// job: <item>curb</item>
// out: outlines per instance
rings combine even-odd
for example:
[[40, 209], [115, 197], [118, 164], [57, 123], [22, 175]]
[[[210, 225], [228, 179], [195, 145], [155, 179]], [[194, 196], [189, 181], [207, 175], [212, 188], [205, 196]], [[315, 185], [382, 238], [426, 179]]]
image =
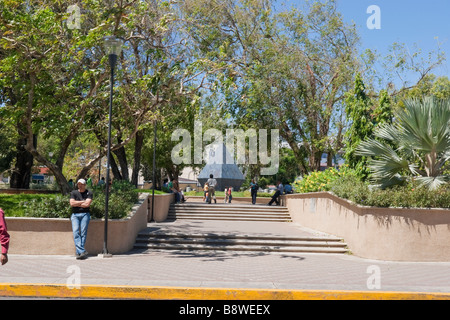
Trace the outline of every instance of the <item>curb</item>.
[[365, 291], [325, 290], [298, 290], [276, 289], [254, 289], [220, 288], [180, 287], [138, 286], [81, 285], [73, 288], [66, 285], [58, 284], [39, 284], [5, 283], [0, 285], [0, 297], [27, 297], [89, 299], [132, 299], [155, 300], [450, 300], [450, 293], [430, 292], [407, 292]]

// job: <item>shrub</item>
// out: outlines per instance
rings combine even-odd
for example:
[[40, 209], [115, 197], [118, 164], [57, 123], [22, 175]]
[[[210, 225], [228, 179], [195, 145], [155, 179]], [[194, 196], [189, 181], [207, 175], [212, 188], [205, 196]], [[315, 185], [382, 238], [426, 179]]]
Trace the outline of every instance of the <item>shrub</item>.
[[[133, 185], [127, 181], [116, 181], [112, 184], [109, 196], [108, 209], [108, 218], [115, 219], [120, 219], [125, 217], [129, 213], [133, 206], [138, 200], [139, 194]], [[94, 188], [93, 191], [94, 195], [94, 199], [91, 206], [91, 217], [100, 219], [105, 217], [105, 208], [106, 196], [103, 188]]]
[[54, 218], [69, 218], [71, 214], [71, 210], [68, 196], [56, 195], [53, 197], [45, 197], [38, 199], [36, 198], [29, 201], [23, 202], [22, 201], [20, 205], [24, 207], [24, 216], [31, 217]]
[[435, 190], [431, 190], [424, 186], [420, 186], [416, 183], [411, 183], [404, 186], [395, 186], [386, 189], [370, 188], [368, 182], [363, 182], [354, 176], [347, 176], [334, 181], [330, 185], [330, 191], [339, 197], [344, 198], [361, 205], [380, 207], [424, 208], [450, 208], [450, 186], [447, 184]]
[[[44, 197], [19, 203], [24, 209], [24, 215], [30, 217], [59, 218], [69, 218], [71, 214], [70, 202], [70, 196], [56, 195], [51, 197]], [[133, 185], [126, 181], [118, 181], [113, 183], [109, 197], [108, 213], [108, 217], [112, 219], [120, 219], [125, 217], [131, 210], [133, 206], [138, 200], [139, 194], [135, 189]], [[93, 199], [90, 209], [91, 217], [99, 219], [103, 218], [105, 213], [105, 195], [103, 188], [92, 187]]]
[[356, 203], [361, 204], [366, 204], [368, 195], [370, 192], [369, 185], [361, 180], [357, 176], [352, 174], [348, 174], [336, 179], [329, 183], [328, 187], [330, 191], [339, 197], [344, 198]]
[[336, 180], [342, 177], [348, 176], [352, 176], [356, 177], [357, 172], [345, 165], [338, 170], [334, 168], [329, 168], [323, 171], [313, 172], [299, 180], [298, 180], [293, 183], [293, 187], [297, 192], [302, 193], [313, 192], [326, 191], [330, 191], [331, 183]]

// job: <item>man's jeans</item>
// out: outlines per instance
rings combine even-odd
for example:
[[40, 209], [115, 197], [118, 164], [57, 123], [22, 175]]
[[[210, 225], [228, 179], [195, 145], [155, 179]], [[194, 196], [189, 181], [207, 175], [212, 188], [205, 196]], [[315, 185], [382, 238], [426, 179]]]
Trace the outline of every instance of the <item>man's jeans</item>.
[[90, 212], [84, 213], [74, 213], [71, 215], [71, 219], [74, 241], [76, 249], [76, 254], [80, 254], [85, 252], [85, 245], [88, 227], [90, 219]]

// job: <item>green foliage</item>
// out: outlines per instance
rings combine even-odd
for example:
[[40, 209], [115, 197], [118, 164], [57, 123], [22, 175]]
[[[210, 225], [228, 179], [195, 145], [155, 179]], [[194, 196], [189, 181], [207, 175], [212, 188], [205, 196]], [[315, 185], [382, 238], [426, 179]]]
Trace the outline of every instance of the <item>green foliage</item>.
[[323, 171], [313, 172], [299, 180], [295, 181], [292, 185], [296, 192], [302, 193], [313, 192], [325, 191], [329, 191], [331, 187], [331, 183], [342, 177], [350, 176], [355, 177], [358, 175], [357, 171], [348, 167], [348, 165], [344, 165], [338, 170], [335, 168], [329, 168]]
[[[108, 217], [112, 219], [120, 219], [126, 217], [135, 203], [138, 202], [139, 194], [133, 185], [127, 181], [114, 181], [112, 185], [109, 196], [108, 211]], [[91, 214], [93, 218], [97, 218], [99, 219], [104, 218], [105, 212], [105, 196], [104, 189], [97, 187], [93, 189], [94, 197], [91, 207]]]
[[357, 176], [347, 176], [336, 180], [330, 184], [330, 191], [339, 197], [344, 198], [361, 205], [379, 207], [423, 208], [450, 208], [450, 185], [443, 185], [435, 190], [431, 190], [414, 182], [403, 186], [394, 186], [384, 190], [376, 188], [370, 188], [369, 183], [361, 181]]
[[426, 97], [421, 100], [417, 99], [410, 99], [405, 101], [405, 109], [397, 110], [395, 117], [395, 123], [381, 125], [374, 132], [377, 139], [369, 138], [360, 143], [356, 151], [358, 155], [370, 157], [369, 165], [373, 181], [381, 187], [392, 185], [398, 185], [413, 179], [430, 189], [434, 189], [446, 183], [450, 177], [443, 172], [449, 167], [450, 153], [450, 99], [442, 100], [431, 97]]
[[41, 201], [45, 199], [54, 197], [56, 195], [50, 194], [0, 194], [0, 206], [4, 211], [6, 216], [24, 216], [24, 211], [32, 202], [37, 201]]
[[[55, 218], [69, 218], [71, 214], [71, 210], [69, 202], [69, 196], [57, 195], [22, 195], [19, 203], [17, 199], [13, 201], [21, 209], [22, 213], [18, 210], [15, 214], [30, 217]], [[118, 181], [113, 183], [109, 197], [108, 216], [111, 219], [120, 219], [126, 217], [131, 210], [133, 205], [137, 203], [139, 196], [139, 192], [129, 182], [123, 181]], [[91, 217], [95, 219], [99, 219], [104, 218], [105, 210], [105, 198], [104, 189], [96, 187], [94, 187], [92, 191], [94, 195], [90, 209]], [[10, 206], [4, 209], [9, 211]], [[15, 212], [10, 212], [12, 215]]]
[[373, 129], [375, 124], [372, 118], [370, 100], [365, 91], [365, 86], [360, 74], [357, 74], [356, 77], [353, 91], [347, 94], [345, 110], [348, 118], [351, 122], [351, 127], [345, 132], [346, 144], [344, 157], [349, 166], [357, 171], [359, 175], [365, 179], [369, 173], [367, 166], [367, 158], [355, 155], [355, 151], [360, 142], [365, 139], [372, 136]]
[[25, 203], [20, 204], [25, 207], [24, 212], [24, 216], [30, 217], [49, 218], [69, 218], [71, 214], [71, 210], [68, 196], [56, 195], [52, 197], [37, 198]]

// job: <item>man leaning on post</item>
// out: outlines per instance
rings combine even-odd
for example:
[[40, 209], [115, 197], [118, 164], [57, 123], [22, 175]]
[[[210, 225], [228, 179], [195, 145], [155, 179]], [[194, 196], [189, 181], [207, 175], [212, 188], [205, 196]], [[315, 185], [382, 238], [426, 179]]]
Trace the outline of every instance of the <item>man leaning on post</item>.
[[87, 259], [88, 253], [85, 249], [85, 245], [87, 234], [88, 227], [90, 219], [90, 205], [92, 201], [93, 197], [92, 192], [86, 189], [86, 181], [83, 179], [79, 179], [77, 182], [78, 189], [71, 192], [70, 197], [70, 204], [72, 208], [72, 213], [71, 218], [73, 233], [74, 240], [76, 252], [76, 259]]
[[0, 210], [0, 237], [1, 253], [0, 260], [2, 265], [6, 264], [8, 262], [8, 258], [7, 254], [9, 248], [10, 236], [7, 231], [7, 227], [6, 222], [4, 216], [4, 212], [1, 207]]

